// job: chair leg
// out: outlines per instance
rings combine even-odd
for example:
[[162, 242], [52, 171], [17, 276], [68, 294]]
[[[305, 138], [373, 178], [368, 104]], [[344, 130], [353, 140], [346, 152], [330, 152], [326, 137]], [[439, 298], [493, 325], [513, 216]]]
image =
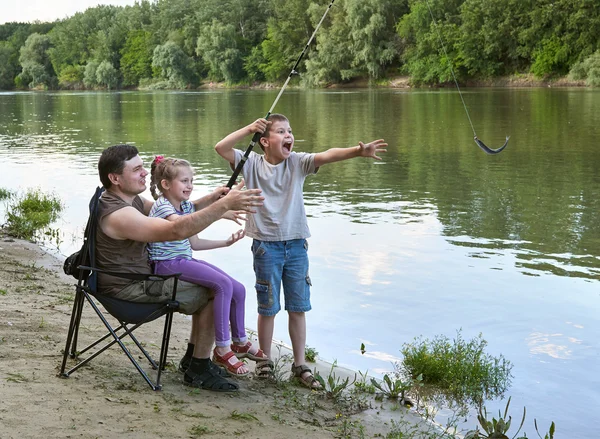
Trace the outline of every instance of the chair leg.
[[163, 333], [163, 337], [161, 347], [159, 362], [157, 374], [156, 386], [160, 389], [163, 387], [160, 384], [161, 372], [165, 369], [167, 360], [168, 347], [169, 343], [173, 317], [173, 312], [170, 312], [165, 315], [165, 321]]
[[77, 289], [73, 304], [73, 306], [66, 343], [63, 355], [63, 359], [60, 372], [60, 376], [66, 377], [69, 375], [65, 373], [67, 358], [70, 354], [74, 357], [76, 348], [77, 336], [79, 326], [81, 317], [81, 310], [84, 300], [83, 295], [79, 289]]

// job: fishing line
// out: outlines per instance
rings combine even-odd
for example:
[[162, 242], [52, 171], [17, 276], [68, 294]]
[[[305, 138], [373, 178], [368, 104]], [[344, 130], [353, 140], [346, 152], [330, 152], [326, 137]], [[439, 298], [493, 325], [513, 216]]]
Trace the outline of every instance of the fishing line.
[[[292, 76], [300, 74], [296, 70], [303, 57], [332, 6], [335, 0], [332, 0], [324, 13], [307, 43], [290, 72], [284, 84], [275, 99], [271, 107], [264, 118], [267, 120], [272, 113], [278, 101], [282, 95], [292, 77]], [[253, 136], [243, 156], [234, 171], [227, 185], [230, 189], [234, 185], [249, 155], [256, 143], [261, 138], [261, 133], [256, 132]]]
[[429, 0], [424, 0], [427, 6], [434, 25], [435, 30], [439, 41], [448, 62], [453, 79], [458, 92], [474, 136], [474, 139], [477, 145], [484, 151], [489, 154], [496, 154], [502, 151], [508, 145], [509, 136], [507, 136], [504, 145], [497, 149], [492, 149], [487, 146], [478, 138], [467, 107], [453, 69], [451, 60], [447, 52], [446, 47], [440, 33], [430, 5]]

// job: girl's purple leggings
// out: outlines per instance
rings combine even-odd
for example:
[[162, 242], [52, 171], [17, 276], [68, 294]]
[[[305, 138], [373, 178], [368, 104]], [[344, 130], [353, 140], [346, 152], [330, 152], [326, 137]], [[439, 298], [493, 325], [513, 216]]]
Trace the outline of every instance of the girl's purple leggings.
[[231, 340], [229, 334], [229, 322], [231, 326], [233, 341], [245, 343], [247, 339], [245, 328], [245, 290], [244, 286], [220, 269], [204, 261], [193, 259], [179, 259], [160, 261], [154, 261], [154, 273], [164, 275], [178, 273], [182, 273], [179, 279], [211, 289], [214, 293], [214, 317], [216, 346], [230, 346]]

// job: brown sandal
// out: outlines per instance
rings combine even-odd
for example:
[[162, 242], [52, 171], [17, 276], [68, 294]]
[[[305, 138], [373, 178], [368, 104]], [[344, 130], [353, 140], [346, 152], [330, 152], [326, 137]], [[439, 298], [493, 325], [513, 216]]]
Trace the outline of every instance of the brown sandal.
[[310, 368], [304, 364], [296, 366], [297, 365], [292, 364], [291, 369], [292, 369], [292, 373], [295, 379], [304, 386], [310, 389], [315, 390], [322, 390], [322, 387], [318, 380], [315, 378]]
[[257, 361], [255, 371], [256, 378], [263, 379], [275, 379], [274, 370], [274, 365], [273, 361], [267, 358], [263, 360]]

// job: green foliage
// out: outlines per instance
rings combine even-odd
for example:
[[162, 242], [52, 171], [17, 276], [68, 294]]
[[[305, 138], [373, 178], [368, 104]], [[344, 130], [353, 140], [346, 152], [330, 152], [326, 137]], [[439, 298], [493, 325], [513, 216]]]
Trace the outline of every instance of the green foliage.
[[58, 78], [59, 84], [61, 87], [68, 88], [72, 88], [78, 84], [83, 82], [85, 70], [84, 66], [67, 66], [63, 68]]
[[437, 336], [432, 340], [417, 338], [411, 343], [404, 344], [401, 351], [404, 357], [402, 363], [396, 365], [399, 372], [414, 378], [422, 376], [422, 383], [433, 386], [448, 398], [459, 403], [465, 402], [477, 406], [482, 404], [485, 399], [501, 397], [510, 385], [512, 364], [501, 355], [497, 357], [492, 356], [483, 352], [487, 344], [481, 335], [469, 341], [464, 340], [459, 329], [455, 339], [451, 340], [444, 336]]
[[319, 382], [324, 390], [327, 397], [334, 400], [339, 400], [342, 396], [344, 391], [348, 389], [349, 386], [353, 384], [356, 378], [350, 383], [350, 376], [343, 379], [335, 374], [334, 370], [337, 365], [337, 361], [334, 361], [326, 380], [318, 372], [315, 376], [315, 379]]
[[84, 76], [83, 81], [86, 87], [90, 88], [94, 88], [98, 85], [96, 73], [99, 65], [98, 61], [91, 60], [86, 64], [84, 71]]
[[318, 355], [318, 353], [315, 348], [314, 348], [307, 346], [305, 348], [305, 360], [309, 362], [315, 362]]
[[586, 80], [586, 84], [590, 86], [596, 87], [600, 86], [600, 49], [593, 54], [581, 62], [579, 62], [574, 65], [569, 73], [569, 77], [574, 80]]
[[[95, 61], [109, 61], [124, 86], [187, 87], [204, 79], [223, 80], [233, 84], [260, 81], [278, 82], [284, 80], [329, 4], [328, 0], [162, 0], [154, 2], [142, 1], [128, 7], [100, 5], [54, 23], [8, 23], [0, 26], [0, 88], [26, 87], [51, 88], [59, 82], [62, 88], [78, 88], [82, 78], [78, 69]], [[531, 72], [540, 78], [566, 74], [576, 64], [600, 49], [600, 11], [595, 0], [416, 0], [336, 0], [298, 69], [305, 85], [321, 85], [367, 78], [373, 83], [399, 71], [409, 75], [413, 83], [437, 84], [452, 81], [452, 70], [459, 80]], [[95, 74], [88, 76], [88, 87], [99, 87]], [[597, 84], [598, 72], [589, 76], [588, 85]], [[115, 86], [112, 73], [109, 81], [104, 77], [102, 86]], [[173, 43], [182, 53], [165, 46]], [[428, 3], [437, 24], [433, 24]]]
[[4, 188], [0, 188], [0, 200], [2, 200], [10, 198], [12, 196], [12, 192], [9, 190]]
[[191, 78], [191, 60], [177, 44], [171, 41], [169, 41], [164, 44], [155, 47], [153, 54], [152, 66], [156, 68], [161, 78], [167, 80], [174, 87], [184, 88]]
[[54, 71], [50, 62], [48, 51], [50, 47], [50, 40], [48, 36], [34, 33], [29, 36], [20, 50], [19, 62], [22, 67], [22, 71], [20, 75], [24, 83], [28, 83], [29, 88], [35, 88], [41, 86], [51, 86], [55, 78]]
[[[371, 377], [371, 384], [385, 396], [391, 399], [396, 399], [405, 400], [406, 392], [415, 386], [412, 379], [404, 380], [397, 376], [393, 379], [387, 374], [385, 374], [381, 382]], [[422, 377], [420, 374], [416, 379], [418, 382], [422, 381]]]
[[531, 71], [536, 77], [543, 78], [558, 73], [564, 73], [568, 55], [568, 49], [563, 42], [561, 42], [557, 36], [553, 36], [549, 39], [543, 40], [533, 54], [534, 61], [531, 67]]
[[[512, 424], [512, 417], [508, 415], [509, 408], [511, 399], [509, 397], [503, 414], [499, 411], [497, 420], [494, 416], [489, 421], [486, 407], [479, 406], [477, 418], [480, 426], [475, 429], [470, 431], [465, 435], [465, 439], [509, 439], [507, 434]], [[512, 437], [516, 438], [523, 426], [526, 418], [526, 408], [524, 407], [521, 421], [519, 427]], [[553, 421], [547, 434], [545, 434], [543, 439], [554, 439], [555, 425]], [[542, 439], [538, 429], [537, 420], [533, 420], [536, 432], [539, 438]], [[527, 435], [524, 434], [516, 439], [527, 439]], [[479, 427], [484, 431], [482, 432]]]
[[121, 71], [123, 78], [123, 86], [137, 86], [142, 78], [150, 78], [152, 75], [152, 59], [153, 49], [151, 41], [151, 33], [141, 30], [134, 30], [129, 33], [125, 45], [121, 51]]
[[24, 196], [14, 195], [8, 202], [7, 215], [7, 220], [5, 226], [7, 233], [18, 238], [31, 240], [35, 238], [53, 222], [55, 222], [63, 208], [62, 204], [59, 198], [51, 194], [42, 193], [39, 189], [34, 190], [29, 190]]
[[211, 24], [202, 29], [197, 41], [196, 54], [202, 57], [209, 67], [208, 72], [209, 78], [219, 81], [224, 80], [230, 83], [239, 81], [243, 75], [243, 60], [242, 53], [238, 46], [235, 28], [232, 24], [221, 23], [214, 19]]
[[108, 90], [117, 88], [119, 78], [117, 70], [113, 66], [110, 62], [105, 60], [101, 62], [98, 66], [96, 70], [96, 83], [101, 86], [105, 86]]

